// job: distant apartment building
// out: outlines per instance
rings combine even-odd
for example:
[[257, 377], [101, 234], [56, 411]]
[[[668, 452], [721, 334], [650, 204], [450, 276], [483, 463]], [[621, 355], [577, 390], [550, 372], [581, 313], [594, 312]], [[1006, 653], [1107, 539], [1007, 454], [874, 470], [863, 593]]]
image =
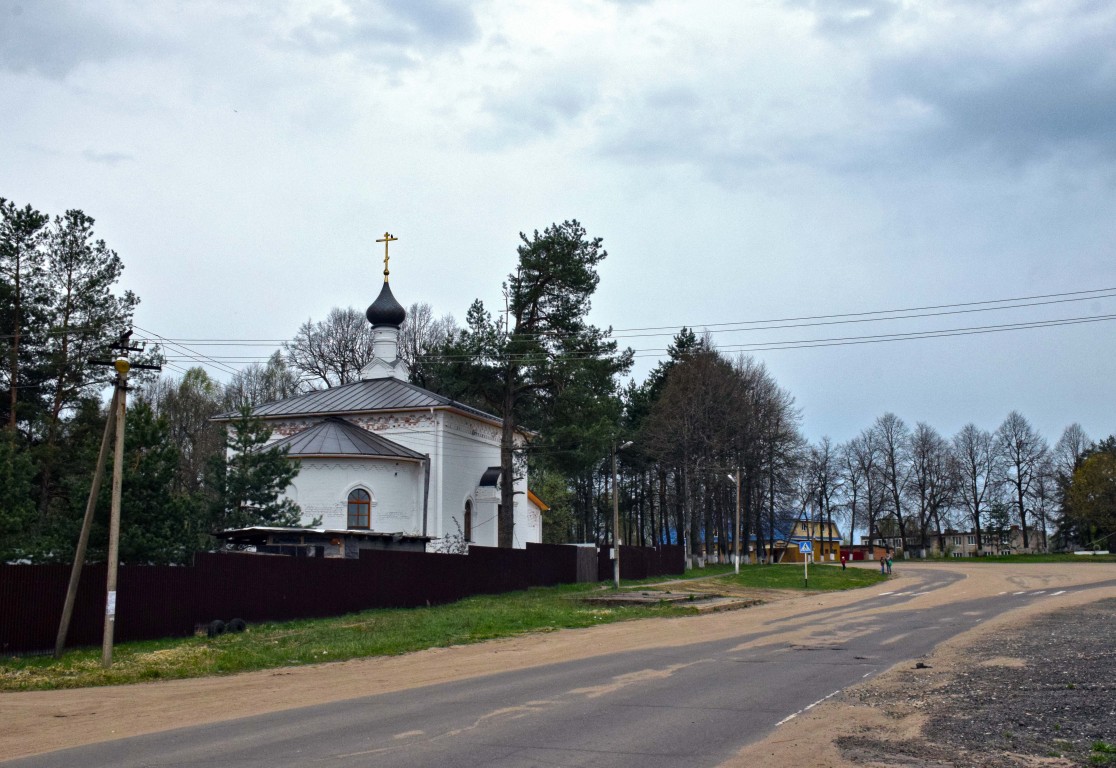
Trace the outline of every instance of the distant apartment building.
[[[1001, 531], [991, 531], [985, 530], [981, 532], [981, 548], [978, 549], [976, 532], [972, 530], [962, 531], [948, 529], [940, 536], [936, 533], [929, 536], [927, 542], [928, 547], [927, 554], [932, 557], [948, 556], [956, 558], [1020, 554], [1029, 551], [1036, 551], [1035, 546], [1028, 550], [1024, 548], [1021, 528], [1017, 525], [1012, 525], [1009, 529]], [[862, 535], [862, 544], [871, 544], [884, 547], [898, 553], [909, 552], [915, 555], [922, 547], [922, 540], [920, 536], [908, 536], [905, 540], [898, 536], [870, 538]], [[1033, 535], [1037, 537], [1042, 535], [1036, 531]]]

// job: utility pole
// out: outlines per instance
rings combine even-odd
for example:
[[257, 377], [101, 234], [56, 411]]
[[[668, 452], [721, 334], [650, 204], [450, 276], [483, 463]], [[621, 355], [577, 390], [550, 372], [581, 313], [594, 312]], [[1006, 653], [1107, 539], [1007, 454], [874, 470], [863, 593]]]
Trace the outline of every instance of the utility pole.
[[130, 367], [125, 349], [113, 364], [117, 372], [116, 395], [115, 401], [117, 409], [115, 417], [116, 427], [108, 551], [105, 615], [102, 648], [102, 667], [111, 668], [112, 660], [117, 594], [118, 557], [124, 444], [127, 378]]
[[617, 591], [620, 587], [620, 546], [621, 540], [619, 534], [618, 487], [617, 452], [631, 446], [632, 442], [628, 441], [618, 446], [614, 443], [612, 454], [612, 491], [613, 513], [613, 538], [614, 560], [613, 564], [614, 576], [614, 586]]
[[91, 364], [112, 366], [117, 372], [114, 392], [85, 514], [73, 565], [61, 622], [56, 640], [55, 657], [61, 656], [68, 630], [84, 560], [92, 520], [107, 454], [108, 438], [111, 430], [115, 429], [115, 439], [109, 538], [104, 631], [102, 649], [102, 663], [105, 668], [111, 667], [116, 606], [118, 553], [123, 462], [127, 376], [131, 368], [161, 370], [161, 366], [145, 364], [132, 365], [128, 359], [128, 352], [141, 350], [142, 346], [132, 346], [129, 341], [133, 331], [129, 330], [121, 334], [117, 344], [111, 346], [119, 353], [113, 361], [89, 360]]
[[612, 471], [613, 533], [612, 537], [613, 545], [613, 555], [614, 589], [620, 590], [620, 549], [619, 526], [618, 497], [617, 482], [618, 482], [617, 459], [618, 450], [614, 442], [612, 454]]
[[117, 403], [120, 390], [115, 387], [109, 411], [87, 502], [81, 530], [75, 554], [56, 641], [54, 655], [56, 659], [61, 658], [69, 628], [85, 558], [92, 521], [101, 484], [111, 436], [116, 422]]

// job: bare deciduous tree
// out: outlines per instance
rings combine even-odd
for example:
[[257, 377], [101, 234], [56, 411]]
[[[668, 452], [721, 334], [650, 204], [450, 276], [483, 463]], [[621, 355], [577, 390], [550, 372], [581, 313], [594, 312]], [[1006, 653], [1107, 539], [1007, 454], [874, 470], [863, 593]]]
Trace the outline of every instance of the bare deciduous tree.
[[968, 423], [952, 439], [952, 449], [957, 477], [957, 497], [966, 512], [969, 523], [975, 532], [978, 554], [984, 549], [982, 526], [995, 492], [995, 486], [1001, 473], [998, 466], [998, 456], [993, 435], [987, 431], [979, 429], [975, 424]]
[[881, 457], [880, 466], [891, 507], [889, 511], [894, 518], [899, 534], [905, 545], [907, 538], [907, 512], [905, 500], [911, 471], [909, 450], [910, 446], [910, 430], [902, 419], [889, 412], [877, 418], [873, 426]]
[[953, 502], [955, 474], [948, 443], [934, 428], [923, 422], [919, 422], [910, 438], [909, 449], [911, 468], [908, 492], [912, 500], [915, 520], [919, 534], [920, 558], [928, 555], [930, 528], [934, 527], [941, 548], [944, 540], [942, 518]]
[[1019, 412], [1011, 411], [997, 430], [996, 437], [997, 450], [1002, 460], [1003, 478], [1010, 490], [1014, 510], [1022, 531], [1024, 549], [1030, 549], [1030, 513], [1027, 505], [1033, 501], [1035, 481], [1048, 450], [1045, 440]]
[[238, 410], [245, 406], [254, 406], [287, 398], [297, 394], [300, 388], [299, 376], [288, 367], [280, 352], [276, 350], [264, 365], [254, 363], [235, 373], [225, 388], [222, 400], [224, 410]]
[[[879, 536], [878, 524], [884, 505], [885, 489], [883, 475], [880, 448], [875, 430], [869, 427], [846, 445], [846, 472], [847, 494], [850, 489], [860, 489], [854, 501], [854, 508], [863, 497], [863, 514], [870, 542]], [[850, 532], [856, 526], [850, 521]]]
[[316, 322], [308, 320], [301, 326], [293, 339], [283, 345], [290, 365], [299, 373], [304, 383], [313, 388], [324, 387], [329, 388], [357, 381], [361, 369], [373, 359], [372, 329], [363, 313], [351, 307], [343, 309], [336, 307], [331, 309], [325, 320]]
[[452, 340], [458, 333], [457, 323], [451, 314], [446, 314], [439, 318], [435, 317], [431, 304], [423, 302], [415, 302], [409, 307], [399, 333], [399, 353], [410, 369], [412, 382], [420, 386], [427, 387], [431, 383], [424, 361], [427, 356], [438, 353], [446, 343]]

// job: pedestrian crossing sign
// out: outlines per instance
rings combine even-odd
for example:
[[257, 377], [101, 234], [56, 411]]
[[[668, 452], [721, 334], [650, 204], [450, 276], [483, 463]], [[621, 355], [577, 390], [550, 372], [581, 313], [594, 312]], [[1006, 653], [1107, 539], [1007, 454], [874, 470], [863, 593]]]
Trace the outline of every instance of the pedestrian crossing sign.
[[798, 546], [801, 554], [812, 554], [813, 550], [812, 541], [801, 541]]

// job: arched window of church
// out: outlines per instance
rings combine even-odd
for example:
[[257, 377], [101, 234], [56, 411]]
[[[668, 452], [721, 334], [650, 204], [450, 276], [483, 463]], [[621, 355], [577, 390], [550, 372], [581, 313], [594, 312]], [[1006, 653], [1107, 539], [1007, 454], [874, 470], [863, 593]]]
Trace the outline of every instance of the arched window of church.
[[357, 488], [350, 492], [348, 496], [348, 504], [347, 527], [351, 529], [370, 529], [370, 516], [371, 498], [369, 492], [363, 489]]
[[471, 500], [466, 500], [465, 505], [464, 513], [463, 534], [466, 541], [472, 541], [472, 518], [473, 510]]

